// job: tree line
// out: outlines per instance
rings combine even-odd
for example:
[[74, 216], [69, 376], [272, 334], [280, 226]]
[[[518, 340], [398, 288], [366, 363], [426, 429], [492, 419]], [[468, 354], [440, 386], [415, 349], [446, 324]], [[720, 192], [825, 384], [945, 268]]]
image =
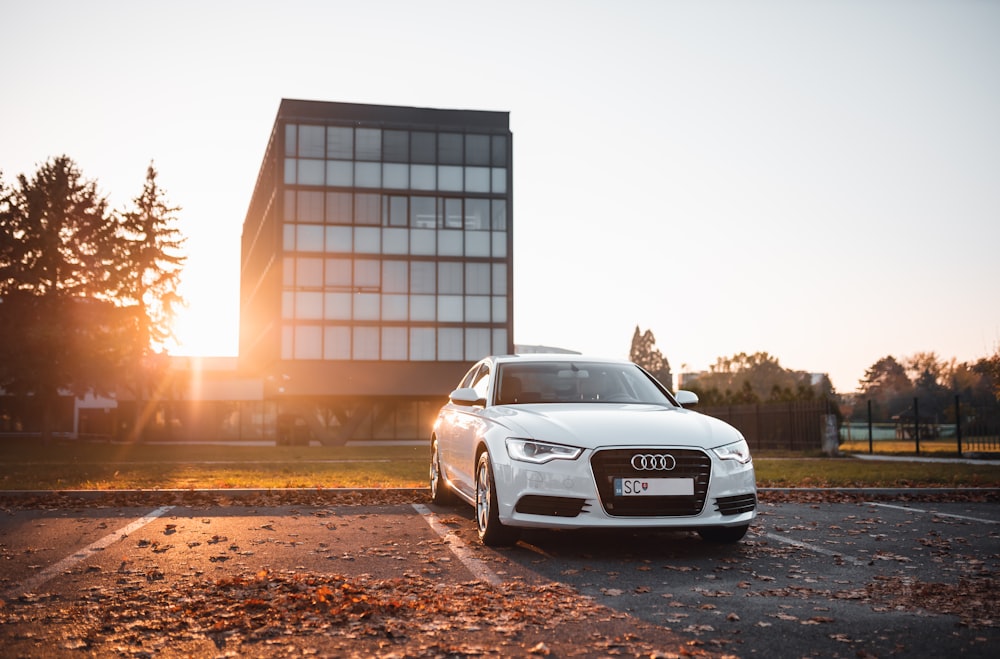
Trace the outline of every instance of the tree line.
[[[842, 395], [835, 391], [828, 377], [784, 368], [777, 358], [765, 352], [739, 353], [730, 357], [719, 357], [708, 370], [683, 383], [683, 387], [697, 394], [703, 406], [720, 406], [795, 401], [828, 400], [845, 416], [858, 419], [867, 417], [868, 401], [872, 402], [873, 418], [888, 420], [912, 410], [914, 398], [918, 399], [921, 416], [935, 416], [943, 420], [953, 414], [955, 395], [961, 396], [962, 404], [973, 407], [995, 407], [1000, 401], [1000, 345], [994, 355], [965, 363], [942, 359], [932, 352], [922, 352], [899, 360], [891, 356], [884, 357], [867, 369], [856, 394]], [[657, 347], [654, 335], [649, 329], [643, 332], [636, 326], [630, 350], [630, 359], [644, 368], [670, 388], [672, 380], [669, 361]]]
[[[122, 384], [135, 395], [137, 416], [156, 373], [164, 368], [163, 342], [172, 336], [171, 323], [182, 301], [177, 289], [185, 258], [180, 251], [185, 240], [175, 225], [180, 208], [171, 205], [158, 181], [158, 173], [151, 161], [141, 192], [123, 209], [114, 209], [93, 180], [85, 178], [76, 162], [62, 154], [41, 164], [32, 176], [19, 175], [9, 184], [0, 171], [0, 388], [8, 395], [33, 399], [41, 406], [43, 435], [49, 436], [52, 407], [62, 392], [106, 394]], [[136, 423], [133, 432], [141, 432], [141, 423]]]

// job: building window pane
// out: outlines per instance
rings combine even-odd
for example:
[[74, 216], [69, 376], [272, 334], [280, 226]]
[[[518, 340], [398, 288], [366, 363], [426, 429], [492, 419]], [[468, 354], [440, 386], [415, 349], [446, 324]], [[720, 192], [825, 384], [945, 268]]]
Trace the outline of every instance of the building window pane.
[[287, 251], [294, 251], [295, 249], [296, 225], [291, 223], [286, 223], [283, 227], [283, 248]]
[[379, 357], [379, 329], [376, 327], [355, 327], [353, 330], [353, 358], [357, 360], [377, 360]]
[[358, 320], [379, 320], [380, 317], [381, 297], [378, 293], [356, 293], [354, 297], [353, 319]]
[[312, 125], [303, 125], [299, 127], [298, 154], [300, 158], [316, 158], [321, 159], [325, 157], [325, 144], [324, 127]]
[[421, 261], [419, 262], [413, 262], [410, 264], [411, 286], [411, 292], [416, 293], [427, 293], [431, 294], [436, 293], [436, 267], [434, 263]]
[[384, 206], [383, 225], [388, 226], [404, 227], [408, 225], [408, 202], [409, 198], [406, 196], [388, 195], [383, 198], [385, 202]]
[[287, 124], [285, 128], [285, 156], [295, 156], [297, 149], [296, 137], [297, 133], [297, 125], [293, 124]]
[[362, 128], [358, 128], [355, 135], [356, 147], [356, 152], [355, 159], [360, 160], [378, 161], [381, 160], [381, 129]]
[[353, 145], [354, 137], [353, 128], [347, 127], [327, 127], [327, 157], [335, 159], [350, 160], [354, 160]]
[[310, 185], [321, 186], [325, 184], [325, 161], [321, 160], [305, 159], [298, 159], [298, 165], [297, 182], [301, 185]]
[[465, 293], [469, 294], [478, 295], [488, 294], [491, 292], [490, 277], [490, 265], [486, 263], [465, 263]]
[[409, 299], [407, 295], [396, 294], [394, 295], [382, 295], [382, 320], [389, 321], [403, 321], [408, 319]]
[[328, 192], [326, 195], [326, 202], [325, 219], [327, 223], [338, 224], [351, 224], [353, 220], [353, 195], [348, 192]]
[[415, 229], [410, 231], [410, 253], [416, 255], [432, 255], [436, 254], [436, 231], [432, 229]]
[[350, 359], [351, 353], [350, 328], [341, 326], [324, 327], [324, 359], [331, 360], [345, 360]]
[[284, 184], [296, 184], [297, 160], [293, 158], [286, 158], [284, 164]]
[[468, 361], [476, 361], [490, 354], [491, 354], [491, 331], [488, 329], [474, 328], [465, 329], [465, 359]]
[[323, 193], [318, 191], [309, 191], [301, 190], [297, 192], [297, 219], [301, 222], [309, 222], [322, 223], [324, 218], [324, 212]]
[[464, 227], [468, 230], [485, 230], [489, 228], [490, 218], [489, 220], [490, 204], [488, 199], [472, 198], [465, 199], [465, 220]]
[[463, 143], [462, 134], [452, 133], [442, 133], [438, 135], [438, 161], [440, 164], [459, 165], [463, 163]]
[[410, 226], [421, 228], [432, 228], [437, 227], [436, 198], [432, 197], [416, 196], [410, 197]]
[[410, 295], [410, 320], [415, 321], [436, 321], [436, 296], [432, 295]]
[[490, 169], [485, 167], [465, 167], [465, 189], [467, 192], [486, 193], [490, 192], [491, 180], [491, 176]]
[[349, 187], [353, 186], [354, 182], [354, 163], [350, 161], [331, 160], [326, 162], [326, 185], [330, 186]]
[[292, 326], [284, 325], [282, 328], [282, 336], [281, 355], [282, 359], [287, 360], [292, 359], [293, 353], [294, 334]]
[[382, 264], [382, 291], [388, 293], [408, 293], [408, 264], [404, 261], [384, 261]]
[[359, 253], [375, 254], [381, 252], [381, 246], [380, 242], [381, 233], [381, 229], [377, 227], [358, 227], [355, 231], [355, 235], [354, 250]]
[[438, 330], [438, 359], [441, 361], [464, 361], [463, 336], [463, 330], [458, 328], [443, 328]]
[[404, 163], [409, 161], [409, 131], [385, 130], [383, 133], [383, 142], [382, 146], [383, 154], [383, 160], [387, 162]]
[[507, 295], [507, 265], [503, 263], [492, 264], [492, 294], [497, 295]]
[[507, 172], [506, 168], [493, 168], [491, 174], [492, 183], [491, 184], [492, 192], [499, 194], [506, 194], [507, 190]]
[[286, 190], [284, 193], [284, 216], [282, 219], [286, 221], [294, 221], [296, 216], [295, 213], [295, 199], [296, 195], [294, 190]]
[[493, 257], [498, 258], [506, 258], [507, 254], [507, 232], [492, 231]]
[[295, 263], [296, 259], [293, 257], [285, 257], [283, 260], [283, 273], [282, 284], [286, 287], [294, 287], [295, 283]]
[[491, 228], [494, 230], [506, 230], [507, 226], [506, 200], [502, 199], [491, 200]]
[[442, 165], [437, 168], [438, 182], [438, 189], [444, 191], [463, 191], [463, 168], [459, 166], [446, 166]]
[[485, 323], [490, 322], [491, 312], [491, 302], [489, 296], [478, 295], [480, 296], [465, 296], [465, 322]]
[[320, 359], [322, 356], [322, 331], [320, 326], [295, 326], [294, 359]]
[[379, 261], [367, 259], [360, 259], [355, 261], [354, 266], [354, 287], [364, 289], [379, 289], [381, 284], [381, 266]]
[[325, 233], [326, 237], [325, 246], [325, 251], [329, 253], [336, 253], [341, 252], [348, 253], [353, 251], [353, 229], [348, 226], [328, 226]]
[[410, 357], [412, 361], [432, 361], [436, 360], [435, 339], [435, 330], [431, 328], [410, 328]]
[[492, 145], [491, 164], [497, 167], [507, 167], [507, 146], [508, 142], [506, 136], [491, 136]]
[[381, 221], [381, 195], [369, 193], [360, 193], [355, 195], [355, 223], [361, 225], [379, 225]]
[[504, 296], [494, 296], [492, 299], [492, 322], [497, 323], [507, 323], [507, 298]]
[[323, 261], [319, 258], [297, 258], [295, 285], [299, 287], [322, 287], [323, 283]]
[[458, 262], [442, 262], [438, 264], [438, 292], [446, 294], [462, 294], [464, 291], [464, 281], [463, 264]]
[[299, 251], [313, 251], [318, 252], [324, 250], [324, 228], [322, 225], [306, 224], [300, 224], [296, 226], [296, 249]]
[[437, 318], [439, 322], [462, 322], [464, 317], [463, 300], [463, 296], [459, 295], [438, 295]]
[[441, 256], [463, 256], [463, 231], [453, 231], [443, 230], [438, 232], [438, 254]]
[[353, 294], [345, 292], [343, 293], [326, 293], [324, 303], [324, 315], [326, 319], [333, 320], [350, 320], [352, 312], [352, 304]]
[[383, 187], [397, 189], [409, 189], [409, 166], [405, 164], [398, 164], [388, 163], [383, 165]]
[[326, 259], [325, 284], [328, 287], [341, 288], [349, 288], [352, 284], [352, 261], [349, 259]]
[[409, 231], [406, 229], [395, 229], [389, 228], [383, 230], [383, 236], [382, 253], [387, 254], [408, 254]]
[[374, 188], [381, 187], [381, 164], [373, 162], [355, 162], [355, 185], [359, 187]]
[[508, 345], [507, 329], [493, 329], [493, 345], [492, 354], [504, 354], [508, 353], [510, 349]]
[[465, 163], [469, 165], [490, 165], [490, 140], [488, 135], [465, 135]]
[[296, 293], [295, 310], [295, 315], [296, 319], [315, 320], [323, 319], [323, 294], [318, 291], [301, 292], [301, 291]]
[[407, 360], [407, 337], [408, 333], [406, 328], [396, 327], [387, 327], [382, 329], [382, 359], [387, 360]]
[[491, 249], [490, 233], [481, 231], [470, 231], [465, 233], [465, 255], [472, 257], [489, 257]]
[[464, 225], [464, 217], [462, 207], [462, 199], [458, 198], [443, 198], [444, 212], [444, 228], [461, 229]]
[[418, 163], [434, 163], [436, 158], [436, 134], [432, 132], [413, 132], [411, 135], [411, 162]]
[[282, 291], [282, 319], [294, 319], [294, 308], [295, 298], [294, 291]]
[[411, 189], [422, 190], [436, 190], [436, 167], [432, 165], [419, 165], [415, 164], [410, 166], [410, 185]]

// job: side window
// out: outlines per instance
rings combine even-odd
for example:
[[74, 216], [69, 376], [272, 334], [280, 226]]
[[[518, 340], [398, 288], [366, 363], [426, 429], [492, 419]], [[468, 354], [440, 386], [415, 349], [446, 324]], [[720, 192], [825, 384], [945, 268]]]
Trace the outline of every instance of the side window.
[[476, 377], [482, 365], [477, 364], [468, 371], [459, 383], [458, 388], [467, 388], [472, 387]]
[[477, 373], [473, 382], [472, 387], [477, 393], [479, 397], [485, 399], [487, 396], [487, 392], [490, 379], [490, 372], [487, 364], [482, 364]]

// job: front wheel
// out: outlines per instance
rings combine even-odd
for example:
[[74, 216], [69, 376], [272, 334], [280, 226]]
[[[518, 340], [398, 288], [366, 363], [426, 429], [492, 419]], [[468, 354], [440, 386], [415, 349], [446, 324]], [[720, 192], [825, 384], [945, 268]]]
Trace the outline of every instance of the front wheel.
[[698, 529], [698, 533], [706, 542], [724, 544], [733, 544], [739, 542], [745, 535], [749, 527], [748, 523], [747, 525], [728, 527], [706, 527]]
[[519, 530], [502, 525], [499, 519], [497, 497], [494, 476], [490, 458], [488, 452], [483, 451], [478, 460], [476, 472], [476, 518], [478, 534], [482, 542], [488, 546], [507, 546], [516, 543], [519, 535]]
[[449, 504], [454, 500], [442, 473], [438, 440], [436, 438], [432, 440], [431, 451], [429, 475], [432, 502], [436, 504]]

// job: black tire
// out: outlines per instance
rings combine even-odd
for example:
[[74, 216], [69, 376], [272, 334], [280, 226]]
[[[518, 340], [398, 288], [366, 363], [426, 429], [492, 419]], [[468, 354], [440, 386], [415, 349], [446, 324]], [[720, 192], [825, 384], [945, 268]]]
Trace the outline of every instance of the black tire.
[[519, 530], [511, 527], [504, 526], [499, 519], [497, 498], [493, 470], [488, 451], [483, 451], [479, 457], [476, 470], [476, 509], [475, 513], [478, 535], [485, 546], [508, 546], [516, 543], [520, 534]]
[[728, 527], [707, 527], [698, 529], [698, 532], [704, 541], [712, 543], [723, 544], [733, 544], [739, 542], [745, 535], [749, 527], [749, 523], [745, 525]]
[[430, 479], [431, 498], [433, 503], [443, 505], [449, 504], [454, 502], [454, 496], [448, 486], [441, 470], [440, 458], [438, 444], [438, 440], [432, 438], [429, 475]]

